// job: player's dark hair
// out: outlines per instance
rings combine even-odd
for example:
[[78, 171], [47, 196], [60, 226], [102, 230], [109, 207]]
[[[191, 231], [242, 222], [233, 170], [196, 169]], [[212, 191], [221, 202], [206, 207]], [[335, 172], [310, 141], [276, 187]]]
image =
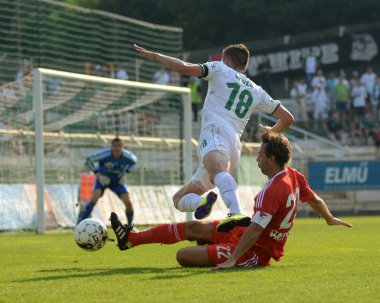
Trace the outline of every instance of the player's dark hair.
[[118, 137], [114, 138], [111, 142], [111, 146], [112, 145], [115, 143], [121, 143], [123, 146], [123, 141]]
[[249, 60], [250, 54], [250, 53], [247, 47], [243, 44], [233, 44], [235, 45], [230, 45], [223, 49], [222, 57], [226, 57], [229, 58], [236, 67], [242, 68], [246, 67]]
[[283, 135], [279, 133], [270, 131], [262, 135], [262, 143], [265, 143], [264, 151], [266, 156], [269, 157], [273, 156], [280, 167], [283, 168], [288, 162], [290, 158], [291, 154], [291, 145], [288, 139]]

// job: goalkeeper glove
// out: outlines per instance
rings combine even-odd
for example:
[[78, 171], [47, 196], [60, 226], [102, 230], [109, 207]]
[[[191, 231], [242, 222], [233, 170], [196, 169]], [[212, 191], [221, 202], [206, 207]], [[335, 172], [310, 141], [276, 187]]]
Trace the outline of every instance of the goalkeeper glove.
[[97, 178], [100, 184], [104, 186], [106, 186], [110, 184], [110, 178], [107, 176], [101, 174], [97, 174]]

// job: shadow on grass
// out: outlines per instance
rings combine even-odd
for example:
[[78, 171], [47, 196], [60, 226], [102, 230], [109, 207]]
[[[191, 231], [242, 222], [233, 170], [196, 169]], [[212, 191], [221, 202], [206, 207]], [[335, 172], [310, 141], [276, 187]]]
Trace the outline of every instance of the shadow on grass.
[[190, 277], [192, 276], [208, 274], [227, 274], [233, 272], [245, 272], [255, 270], [262, 270], [266, 268], [234, 268], [227, 270], [212, 270], [209, 268], [190, 268], [178, 267], [168, 268], [146, 267], [115, 268], [106, 270], [102, 269], [86, 269], [73, 267], [71, 268], [47, 269], [37, 271], [37, 275], [40, 273], [48, 275], [39, 277], [14, 280], [13, 282], [17, 283], [28, 282], [50, 281], [72, 279], [78, 279], [92, 277], [100, 277], [118, 275], [147, 275], [151, 274], [154, 275], [146, 278], [150, 280], [167, 280]]

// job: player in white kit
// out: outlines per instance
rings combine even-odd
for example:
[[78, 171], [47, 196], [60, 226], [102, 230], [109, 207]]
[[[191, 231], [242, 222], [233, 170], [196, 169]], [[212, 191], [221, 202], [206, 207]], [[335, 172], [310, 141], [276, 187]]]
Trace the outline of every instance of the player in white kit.
[[184, 75], [195, 76], [208, 80], [208, 90], [202, 111], [202, 124], [198, 147], [198, 156], [200, 165], [189, 182], [184, 185], [173, 197], [174, 204], [177, 209], [184, 212], [194, 212], [195, 219], [203, 219], [209, 215], [217, 197], [215, 193], [211, 192], [204, 198], [200, 195], [217, 186], [225, 204], [230, 210], [230, 215], [217, 226], [219, 231], [228, 230], [232, 226], [249, 224], [250, 218], [242, 214], [241, 208], [237, 192], [238, 185], [230, 173], [235, 169], [240, 158], [241, 148], [240, 138], [252, 113], [260, 111], [268, 113], [279, 119], [273, 127], [259, 125], [262, 133], [270, 130], [281, 132], [288, 128], [294, 121], [292, 114], [282, 106], [280, 101], [274, 100], [259, 86], [254, 83], [244, 74], [247, 70], [250, 54], [246, 46], [242, 44], [231, 45], [223, 49], [222, 61], [209, 62], [202, 64], [188, 63], [176, 58], [147, 50], [135, 44], [135, 50], [150, 60], [160, 62], [167, 68]]

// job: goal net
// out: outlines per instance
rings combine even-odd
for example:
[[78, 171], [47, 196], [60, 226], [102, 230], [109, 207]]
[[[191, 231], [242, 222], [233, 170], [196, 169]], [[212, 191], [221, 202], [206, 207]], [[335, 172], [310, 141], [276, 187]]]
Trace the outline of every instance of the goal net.
[[132, 46], [135, 42], [149, 49], [176, 57], [180, 57], [182, 50], [183, 32], [182, 28], [165, 26], [146, 22], [119, 15], [69, 4], [65, 1], [43, 0], [34, 1], [26, 0], [11, 1], [7, 0], [0, 0], [0, 85], [12, 81], [29, 72], [32, 66], [81, 73], [106, 76], [110, 77], [112, 73], [116, 73], [120, 65], [128, 74], [129, 80], [148, 82], [152, 81], [152, 75], [159, 67], [158, 63], [142, 59]]
[[[166, 86], [130, 81], [126, 81], [44, 69], [35, 69], [32, 76], [25, 77], [19, 81], [0, 87], [0, 147], [2, 158], [0, 165], [0, 230], [8, 229], [37, 228], [38, 233], [44, 233], [45, 227], [74, 226], [76, 218], [77, 185], [79, 174], [82, 170], [85, 159], [94, 152], [110, 146], [111, 140], [117, 136], [123, 140], [125, 148], [136, 154], [139, 160], [138, 164], [128, 176], [128, 185], [161, 186], [179, 185], [190, 178], [193, 170], [192, 161], [190, 90], [184, 87]], [[14, 212], [15, 207], [21, 208]]]

